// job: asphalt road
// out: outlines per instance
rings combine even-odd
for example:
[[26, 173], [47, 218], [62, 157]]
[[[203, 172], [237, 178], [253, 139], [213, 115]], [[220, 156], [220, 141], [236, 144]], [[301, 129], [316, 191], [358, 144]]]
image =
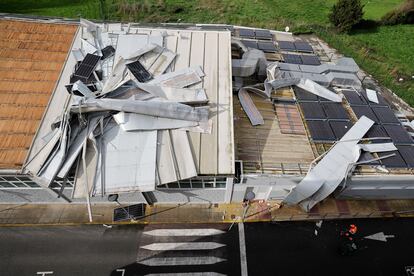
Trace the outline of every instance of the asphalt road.
[[[388, 275], [392, 276], [407, 275], [406, 267], [414, 266], [414, 219], [360, 219], [358, 220], [324, 221], [320, 229], [313, 222], [280, 223], [255, 225], [251, 224], [245, 224], [248, 266], [249, 275], [345, 275], [349, 276], [364, 275]], [[361, 249], [351, 256], [341, 256], [338, 251], [340, 240], [339, 231], [352, 223], [358, 226], [357, 244]], [[388, 238], [386, 242], [375, 240], [362, 239], [360, 238], [380, 232], [389, 235], [394, 235], [394, 238]], [[278, 271], [274, 274], [268, 272]], [[317, 229], [318, 234], [314, 235]]]
[[[104, 275], [119, 276], [176, 273], [193, 273], [188, 275], [241, 275], [243, 265], [247, 266], [248, 275], [410, 275], [407, 271], [407, 267], [414, 266], [414, 219], [373, 219], [371, 220], [336, 221], [324, 221], [320, 229], [312, 222], [244, 224], [244, 228], [247, 262], [243, 264], [243, 247], [239, 241], [241, 233], [236, 223], [228, 232], [229, 225], [222, 224], [208, 225], [195, 224], [189, 225], [115, 226], [109, 229], [101, 226], [45, 227], [28, 227], [0, 228], [0, 276], [31, 275]], [[340, 229], [351, 223], [357, 224], [360, 238], [380, 232], [395, 236], [384, 241], [362, 239], [357, 243], [362, 249], [352, 256], [341, 256], [338, 251]]]

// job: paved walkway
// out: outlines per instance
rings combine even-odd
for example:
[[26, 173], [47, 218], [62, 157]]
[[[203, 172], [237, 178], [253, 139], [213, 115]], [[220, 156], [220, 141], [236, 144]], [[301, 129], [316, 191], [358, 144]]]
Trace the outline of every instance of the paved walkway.
[[[199, 204], [161, 205], [147, 206], [144, 218], [131, 222], [148, 224], [165, 223], [231, 223], [242, 222], [310, 220], [378, 217], [390, 217], [394, 216], [405, 217], [414, 217], [414, 200], [387, 200], [365, 201], [328, 199], [314, 207], [309, 214], [304, 212], [297, 206], [281, 206], [278, 201], [262, 202], [252, 202], [248, 207], [244, 207], [240, 204]], [[37, 224], [41, 225], [60, 224], [85, 224], [89, 223], [87, 208], [85, 204], [22, 204], [18, 205], [0, 204], [0, 225], [4, 226], [11, 225], [26, 225]], [[93, 224], [112, 224], [113, 209], [119, 207], [115, 204], [107, 203], [92, 204]], [[131, 223], [130, 220], [122, 223]]]

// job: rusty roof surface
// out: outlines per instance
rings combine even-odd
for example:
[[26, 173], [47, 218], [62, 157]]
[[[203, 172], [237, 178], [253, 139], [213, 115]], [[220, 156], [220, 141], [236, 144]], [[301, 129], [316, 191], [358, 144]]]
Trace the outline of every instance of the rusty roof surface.
[[0, 20], [0, 77], [0, 169], [16, 169], [22, 166], [50, 96], [58, 79], [77, 29], [77, 25], [30, 22], [9, 20]]

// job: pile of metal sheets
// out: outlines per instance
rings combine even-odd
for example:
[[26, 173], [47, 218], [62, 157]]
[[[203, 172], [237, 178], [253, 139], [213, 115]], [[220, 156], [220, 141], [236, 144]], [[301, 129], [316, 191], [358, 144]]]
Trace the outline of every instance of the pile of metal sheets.
[[[209, 112], [208, 100], [204, 88], [187, 88], [203, 81], [204, 75], [201, 67], [197, 66], [166, 72], [176, 55], [163, 47], [163, 37], [134, 34], [120, 34], [116, 44], [112, 45], [109, 40], [103, 40], [100, 27], [89, 21], [82, 21], [83, 28], [90, 38], [86, 45], [93, 45], [73, 52], [80, 64], [74, 70], [75, 82], [67, 86], [70, 97], [61, 115], [57, 117], [51, 132], [43, 138], [46, 142], [45, 146], [30, 160], [26, 163], [26, 169], [46, 187], [50, 186], [56, 178], [68, 179], [75, 171], [73, 195], [76, 198], [135, 191], [145, 192], [154, 190], [157, 185], [197, 176], [197, 170], [187, 132], [210, 133]], [[105, 71], [104, 78], [96, 76], [99, 71]], [[94, 74], [94, 80], [89, 79]]]

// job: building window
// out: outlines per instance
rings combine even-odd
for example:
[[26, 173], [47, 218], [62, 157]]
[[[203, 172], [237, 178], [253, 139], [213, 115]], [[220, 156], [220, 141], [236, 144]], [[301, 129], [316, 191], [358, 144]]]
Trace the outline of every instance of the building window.
[[159, 190], [166, 189], [197, 189], [208, 188], [206, 189], [215, 188], [226, 188], [226, 183], [227, 179], [224, 177], [208, 177], [210, 178], [204, 177], [202, 178], [200, 177], [192, 179], [174, 182], [157, 186], [157, 189], [161, 189]]
[[[4, 188], [11, 189], [40, 189], [41, 187], [40, 185], [33, 181], [30, 177], [17, 175], [15, 176], [10, 176], [2, 175], [4, 176], [0, 176], [0, 189], [6, 189]], [[61, 189], [61, 188], [63, 184], [63, 179], [56, 179], [50, 186], [50, 188], [55, 189]], [[74, 179], [73, 177], [69, 177], [66, 183], [66, 187], [71, 188], [73, 188]]]
[[2, 175], [4, 176], [0, 176], [0, 189], [5, 189], [3, 188], [12, 189], [23, 189], [36, 188], [40, 188], [40, 186], [28, 177], [26, 176], [8, 176]]

